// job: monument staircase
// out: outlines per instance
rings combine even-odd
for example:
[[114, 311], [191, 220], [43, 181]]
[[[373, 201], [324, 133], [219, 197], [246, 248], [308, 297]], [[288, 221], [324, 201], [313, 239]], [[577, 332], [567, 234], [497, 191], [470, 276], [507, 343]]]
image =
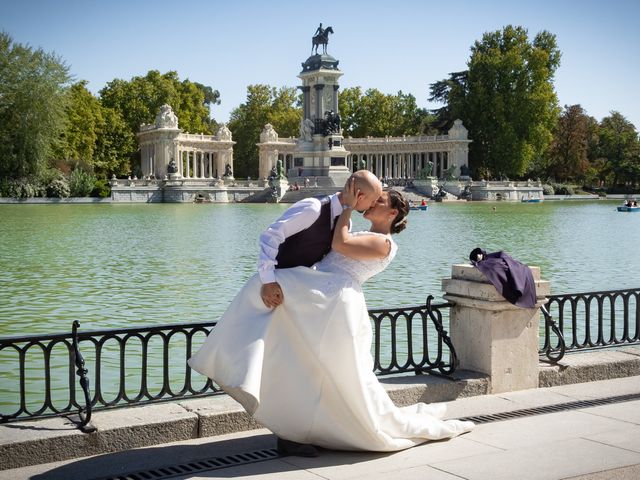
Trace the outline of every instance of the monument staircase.
[[[342, 185], [336, 185], [334, 181], [331, 177], [322, 176], [322, 177], [289, 176], [287, 180], [288, 180], [290, 186], [298, 185], [299, 190], [288, 190], [280, 201], [280, 203], [294, 203], [302, 199], [313, 196], [334, 194], [342, 189]], [[305, 187], [305, 179], [308, 179], [309, 186]]]

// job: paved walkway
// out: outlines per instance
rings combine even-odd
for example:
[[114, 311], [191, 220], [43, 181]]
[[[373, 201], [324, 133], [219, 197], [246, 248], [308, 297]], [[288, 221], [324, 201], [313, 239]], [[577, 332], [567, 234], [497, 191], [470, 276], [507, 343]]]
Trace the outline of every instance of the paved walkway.
[[[561, 479], [589, 480], [640, 479], [640, 396], [636, 399], [551, 413], [537, 414], [480, 424], [471, 432], [455, 439], [428, 443], [405, 451], [387, 454], [322, 451], [318, 458], [309, 459], [293, 457], [278, 458], [213, 470], [204, 470], [198, 461], [255, 451], [269, 452], [275, 445], [274, 437], [267, 430], [256, 430], [239, 434], [193, 440], [0, 472], [0, 479], [78, 479], [108, 478], [132, 472], [191, 464], [195, 471], [185, 475], [183, 470], [178, 469], [163, 477], [147, 476], [123, 476], [118, 478], [174, 478], [195, 480], [214, 478], [318, 480], [323, 479], [409, 480], [420, 479], [438, 480]], [[553, 405], [640, 393], [640, 377], [631, 377], [495, 395], [465, 398], [448, 403], [450, 417], [485, 415]]]

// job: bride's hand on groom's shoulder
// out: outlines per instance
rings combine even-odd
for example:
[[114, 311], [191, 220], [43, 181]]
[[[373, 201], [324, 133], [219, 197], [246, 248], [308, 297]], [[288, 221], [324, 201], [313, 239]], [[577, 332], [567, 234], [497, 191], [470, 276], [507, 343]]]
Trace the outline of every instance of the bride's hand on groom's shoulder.
[[274, 308], [282, 304], [284, 300], [284, 296], [282, 290], [280, 286], [277, 282], [270, 282], [262, 285], [260, 294], [263, 301], [265, 305], [269, 308]]

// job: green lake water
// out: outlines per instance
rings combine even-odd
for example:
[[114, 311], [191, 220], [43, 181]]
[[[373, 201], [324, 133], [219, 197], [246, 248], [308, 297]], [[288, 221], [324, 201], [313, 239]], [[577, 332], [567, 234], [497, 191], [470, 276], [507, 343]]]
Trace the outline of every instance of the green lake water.
[[[69, 331], [73, 320], [80, 320], [83, 330], [144, 325], [215, 320], [242, 285], [255, 272], [259, 233], [288, 206], [284, 205], [232, 204], [146, 204], [142, 205], [0, 205], [0, 336]], [[408, 228], [396, 237], [400, 252], [388, 269], [364, 286], [369, 308], [422, 304], [428, 294], [441, 298], [441, 279], [449, 276], [452, 263], [466, 262], [469, 252], [478, 245], [489, 251], [504, 250], [524, 263], [541, 266], [543, 278], [551, 281], [553, 294], [638, 287], [640, 282], [640, 257], [637, 253], [640, 236], [640, 214], [616, 212], [617, 201], [563, 202], [535, 204], [473, 202], [469, 203], [433, 204], [427, 212], [411, 211]], [[354, 230], [366, 229], [366, 223], [359, 215], [354, 222]]]

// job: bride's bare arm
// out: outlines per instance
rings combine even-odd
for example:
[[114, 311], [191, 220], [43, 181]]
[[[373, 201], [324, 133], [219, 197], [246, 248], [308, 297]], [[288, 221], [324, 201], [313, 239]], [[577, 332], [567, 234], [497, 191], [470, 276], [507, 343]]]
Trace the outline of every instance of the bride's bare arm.
[[381, 235], [352, 235], [349, 231], [350, 220], [353, 207], [357, 201], [359, 191], [354, 191], [355, 187], [352, 183], [345, 196], [343, 193], [343, 211], [338, 219], [334, 233], [332, 243], [332, 249], [348, 257], [362, 260], [384, 258], [389, 254], [391, 247], [391, 243], [389, 239]]

